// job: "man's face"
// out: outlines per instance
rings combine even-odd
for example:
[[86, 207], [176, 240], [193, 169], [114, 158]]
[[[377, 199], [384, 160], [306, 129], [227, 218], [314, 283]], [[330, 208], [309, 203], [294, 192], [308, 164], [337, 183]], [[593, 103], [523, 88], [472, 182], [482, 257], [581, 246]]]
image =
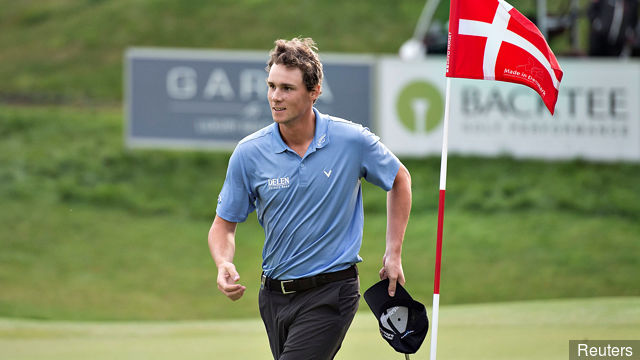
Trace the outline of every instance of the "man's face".
[[268, 99], [270, 104], [273, 120], [280, 124], [291, 124], [309, 113], [313, 105], [314, 101], [319, 95], [319, 87], [309, 92], [303, 82], [303, 75], [301, 70], [295, 67], [289, 67], [279, 64], [274, 64], [271, 68], [267, 79], [268, 91]]

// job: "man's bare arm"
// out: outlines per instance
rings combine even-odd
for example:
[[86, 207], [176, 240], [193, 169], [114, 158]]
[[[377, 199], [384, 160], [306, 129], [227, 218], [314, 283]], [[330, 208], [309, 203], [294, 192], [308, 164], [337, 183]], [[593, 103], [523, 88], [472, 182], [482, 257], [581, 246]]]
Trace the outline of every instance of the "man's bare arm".
[[383, 260], [383, 267], [380, 271], [380, 279], [389, 278], [389, 295], [394, 297], [397, 282], [404, 286], [405, 280], [402, 267], [401, 253], [403, 240], [411, 208], [411, 177], [405, 166], [401, 165], [396, 176], [392, 189], [387, 194], [387, 219], [386, 248]]
[[208, 236], [208, 242], [211, 254], [215, 262], [218, 269], [217, 284], [219, 289], [222, 293], [233, 301], [237, 300], [243, 296], [246, 287], [240, 284], [236, 283], [240, 277], [233, 263], [233, 259], [235, 254], [235, 239], [236, 223], [228, 221], [216, 216], [210, 229]]

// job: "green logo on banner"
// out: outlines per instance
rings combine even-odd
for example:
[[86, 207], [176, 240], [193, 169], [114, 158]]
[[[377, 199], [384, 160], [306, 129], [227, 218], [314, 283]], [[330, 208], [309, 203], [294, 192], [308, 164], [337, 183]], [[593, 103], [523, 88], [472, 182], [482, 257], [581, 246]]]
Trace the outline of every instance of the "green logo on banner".
[[433, 85], [425, 81], [415, 81], [406, 85], [399, 93], [396, 104], [396, 111], [401, 123], [411, 132], [422, 133], [430, 132], [442, 122], [444, 113], [444, 102], [440, 90]]

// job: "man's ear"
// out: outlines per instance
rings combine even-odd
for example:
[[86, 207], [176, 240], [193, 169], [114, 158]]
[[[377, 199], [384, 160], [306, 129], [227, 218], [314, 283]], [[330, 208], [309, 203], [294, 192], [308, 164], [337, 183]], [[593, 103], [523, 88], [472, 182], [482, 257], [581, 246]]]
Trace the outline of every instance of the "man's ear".
[[314, 103], [319, 98], [322, 93], [322, 91], [321, 84], [317, 84], [310, 92], [311, 97]]

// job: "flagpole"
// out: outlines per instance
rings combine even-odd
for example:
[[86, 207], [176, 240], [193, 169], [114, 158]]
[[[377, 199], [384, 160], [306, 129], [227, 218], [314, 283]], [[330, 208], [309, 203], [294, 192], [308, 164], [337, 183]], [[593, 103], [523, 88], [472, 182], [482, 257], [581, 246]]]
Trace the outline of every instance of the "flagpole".
[[437, 339], [439, 311], [440, 281], [442, 249], [444, 210], [446, 185], [447, 163], [448, 141], [448, 131], [450, 108], [450, 96], [451, 78], [447, 77], [446, 82], [445, 109], [443, 127], [443, 134], [440, 177], [439, 199], [438, 214], [437, 237], [434, 282], [434, 289], [432, 315], [431, 338], [431, 345], [430, 360], [436, 360]]

